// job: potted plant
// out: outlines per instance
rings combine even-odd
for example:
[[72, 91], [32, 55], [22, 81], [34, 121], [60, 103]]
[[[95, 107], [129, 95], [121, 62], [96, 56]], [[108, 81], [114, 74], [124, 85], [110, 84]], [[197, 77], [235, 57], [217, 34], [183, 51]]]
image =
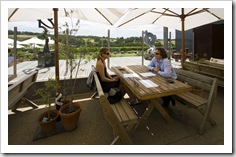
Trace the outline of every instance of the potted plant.
[[[79, 119], [80, 113], [82, 111], [82, 107], [80, 103], [81, 102], [73, 102], [74, 89], [76, 81], [76, 78], [74, 79], [74, 83], [72, 77], [73, 71], [77, 65], [77, 68], [76, 77], [77, 75], [79, 67], [79, 63], [75, 64], [73, 62], [73, 58], [70, 58], [69, 56], [70, 78], [69, 80], [65, 80], [64, 85], [65, 85], [63, 89], [65, 95], [64, 96], [64, 102], [62, 99], [63, 104], [60, 108], [59, 113], [61, 120], [62, 123], [64, 127], [65, 131], [71, 131], [77, 128], [77, 124]], [[67, 89], [70, 89], [71, 91], [70, 96], [67, 96]], [[74, 48], [70, 48], [69, 52], [72, 53], [75, 51]], [[69, 87], [68, 85], [69, 83]]]
[[54, 109], [52, 109], [51, 105], [52, 99], [55, 95], [56, 90], [57, 88], [57, 84], [55, 80], [49, 78], [49, 80], [45, 82], [45, 86], [40, 88], [36, 90], [35, 89], [36, 94], [37, 94], [42, 97], [41, 98], [42, 103], [46, 104], [46, 105], [48, 108], [49, 109], [45, 112], [41, 113], [37, 120], [40, 126], [41, 126], [42, 132], [46, 134], [52, 132], [55, 128], [56, 120], [58, 116], [58, 110]]
[[[66, 68], [66, 72], [67, 72], [69, 68], [70, 75], [69, 79], [64, 81], [64, 85], [68, 85], [67, 84], [66, 81], [69, 81], [69, 86], [66, 87], [64, 86], [63, 92], [64, 91], [69, 88], [71, 92], [69, 96], [65, 95], [63, 99], [68, 100], [66, 97], [69, 97], [69, 102], [70, 103], [64, 104], [60, 107], [59, 113], [61, 120], [62, 123], [64, 127], [65, 131], [71, 131], [77, 128], [79, 117], [82, 110], [82, 105], [78, 102], [73, 102], [74, 89], [75, 87], [76, 81], [76, 77], [78, 73], [81, 62], [85, 57], [85, 52], [81, 53], [78, 48], [70, 44], [70, 37], [78, 31], [79, 27], [79, 21], [80, 23], [79, 19], [76, 24], [75, 28], [69, 29], [69, 26], [67, 22], [63, 25], [65, 29], [63, 33], [65, 37], [64, 44], [60, 44], [60, 50], [65, 56], [67, 65]], [[72, 77], [73, 72], [76, 68], [76, 75], [74, 81]], [[73, 13], [72, 11], [71, 14]]]

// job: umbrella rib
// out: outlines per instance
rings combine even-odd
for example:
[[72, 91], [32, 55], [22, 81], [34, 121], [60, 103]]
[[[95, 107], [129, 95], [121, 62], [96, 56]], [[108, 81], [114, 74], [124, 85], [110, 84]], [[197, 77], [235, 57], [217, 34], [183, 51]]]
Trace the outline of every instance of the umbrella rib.
[[[164, 12], [158, 12], [158, 11], [150, 11], [154, 13], [160, 14], [164, 16], [173, 16], [173, 17], [179, 17], [179, 14], [176, 13], [170, 10], [168, 10], [168, 8], [166, 9], [165, 8], [162, 8], [166, 10]], [[168, 14], [168, 13], [166, 13], [166, 11], [172, 12], [171, 13], [173, 13], [173, 14]], [[173, 15], [174, 14], [174, 15]]]
[[[172, 11], [168, 10], [168, 7], [167, 9], [163, 8], [164, 10], [164, 12], [151, 11], [152, 13], [156, 13], [161, 15], [155, 19], [152, 23], [153, 25], [159, 18], [160, 20], [161, 16], [167, 16], [178, 17], [180, 16], [176, 13]], [[176, 15], [174, 15], [166, 13], [168, 11], [172, 13]]]
[[168, 10], [165, 9], [163, 13], [156, 12], [155, 11], [151, 11], [151, 12], [161, 14], [160, 16], [155, 19], [152, 23], [153, 24], [162, 16], [164, 15], [162, 14], [166, 14], [164, 13]]
[[[165, 15], [170, 16], [179, 17], [181, 16], [177, 13], [171, 10], [168, 9], [170, 8], [162, 8], [165, 9], [165, 12], [167, 11], [171, 13], [173, 13], [171, 14], [170, 14], [166, 13], [165, 14]], [[172, 14], [175, 14], [173, 16]]]
[[214, 16], [219, 19], [223, 19], [221, 18], [208, 10], [207, 8], [203, 8], [203, 10]]
[[[126, 24], [126, 23], [130, 23], [129, 22], [134, 20], [139, 17], [149, 12], [153, 12], [151, 11], [155, 9], [156, 8], [152, 8], [152, 9], [137, 16], [119, 25], [118, 27], [120, 27]], [[137, 9], [138, 8], [134, 8], [133, 10]]]
[[129, 22], [134, 20], [139, 17], [145, 14], [146, 13], [143, 13], [129, 20], [118, 26], [119, 27], [120, 27], [126, 24], [126, 23], [130, 23]]
[[96, 7], [95, 9], [102, 17], [106, 19], [106, 20], [110, 25], [114, 25], [100, 12]]
[[63, 8], [66, 18], [67, 16], [68, 18], [69, 14], [66, 10], [67, 9]]
[[[197, 14], [205, 12], [205, 10], [201, 9], [203, 10], [195, 11], [197, 12], [193, 12], [194, 10], [190, 12], [187, 14], [185, 15], [190, 16]], [[196, 7], [195, 10], [197, 9]]]
[[[186, 16], [194, 15], [196, 12], [193, 11], [197, 10], [197, 8], [195, 8], [186, 14]], [[198, 11], [198, 13], [200, 12]], [[194, 12], [194, 13], [193, 13]]]
[[208, 10], [210, 8], [204, 8], [201, 10], [194, 12], [197, 8], [196, 8], [194, 9], [187, 14], [185, 15], [188, 16], [189, 16], [201, 13], [206, 12], [207, 12], [212, 15], [216, 17], [218, 19], [222, 19]]
[[9, 17], [8, 20], [9, 21], [13, 15], [17, 12], [19, 8], [16, 8]]

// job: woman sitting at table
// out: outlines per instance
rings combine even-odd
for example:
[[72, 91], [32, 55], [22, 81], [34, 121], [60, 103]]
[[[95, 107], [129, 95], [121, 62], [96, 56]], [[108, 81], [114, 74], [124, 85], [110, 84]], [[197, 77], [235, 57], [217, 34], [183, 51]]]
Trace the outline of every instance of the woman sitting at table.
[[[164, 77], [169, 78], [177, 79], [177, 76], [175, 72], [173, 67], [172, 66], [170, 61], [167, 57], [167, 53], [166, 53], [165, 49], [161, 48], [156, 48], [154, 55], [154, 56], [151, 61], [149, 65], [148, 64], [148, 69]], [[168, 107], [171, 100], [173, 107], [175, 104], [175, 100], [170, 96], [165, 96], [167, 97], [162, 97], [163, 103], [162, 105], [165, 107]]]
[[116, 76], [113, 77], [109, 75], [109, 72], [108, 74], [106, 66], [105, 61], [108, 57], [109, 59], [110, 51], [108, 48], [101, 48], [97, 59], [96, 67], [98, 75], [98, 77], [100, 81], [102, 88], [104, 92], [109, 92], [110, 89], [115, 87], [119, 88], [120, 82], [119, 78]]
[[108, 74], [106, 66], [105, 61], [108, 57], [109, 59], [110, 54], [110, 50], [107, 48], [101, 48], [97, 59], [96, 68], [99, 80], [100, 80], [101, 85], [104, 92], [109, 92], [111, 88], [112, 88], [116, 87], [120, 89], [123, 95], [128, 94], [130, 98], [128, 99], [128, 103], [132, 105], [135, 105], [141, 103], [138, 100], [132, 93], [128, 88], [121, 83], [119, 78], [116, 76], [113, 77]]

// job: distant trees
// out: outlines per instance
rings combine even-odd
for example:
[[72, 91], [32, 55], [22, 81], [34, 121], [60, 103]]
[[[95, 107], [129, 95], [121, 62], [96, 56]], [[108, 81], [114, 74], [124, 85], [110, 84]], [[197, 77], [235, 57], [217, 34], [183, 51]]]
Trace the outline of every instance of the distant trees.
[[[78, 48], [80, 48], [87, 47], [88, 51], [96, 51], [100, 49], [100, 47], [107, 47], [108, 45], [108, 39], [107, 37], [87, 36], [70, 36], [69, 39], [70, 44]], [[121, 37], [117, 37], [119, 38], [111, 38], [110, 40], [110, 44], [111, 50], [115, 52], [128, 51], [141, 51], [142, 49], [142, 37], [131, 37], [127, 38]], [[42, 33], [24, 32], [20, 32], [20, 31], [16, 33], [19, 35], [27, 35], [28, 36], [24, 39], [29, 38], [29, 36], [37, 36], [38, 38], [42, 38]], [[65, 38], [61, 35], [59, 35], [58, 40], [59, 43], [65, 43]], [[157, 40], [154, 45], [157, 47], [163, 47], [163, 45], [161, 41], [159, 40]], [[15, 34], [14, 33], [12, 30], [8, 30], [8, 34], [11, 35]], [[144, 45], [144, 50], [147, 50], [149, 47], [150, 46]], [[53, 39], [54, 39], [54, 36], [52, 35], [48, 35]], [[24, 37], [20, 36], [21, 40], [19, 41], [22, 41]]]

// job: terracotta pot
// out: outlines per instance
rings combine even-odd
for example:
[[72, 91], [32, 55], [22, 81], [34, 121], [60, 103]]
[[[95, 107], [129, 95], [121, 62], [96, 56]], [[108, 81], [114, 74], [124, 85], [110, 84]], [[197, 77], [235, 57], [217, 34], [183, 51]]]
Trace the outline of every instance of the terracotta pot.
[[[69, 99], [68, 96], [66, 99], [62, 98], [61, 101], [62, 103], [63, 101], [63, 105], [62, 106], [69, 103], [72, 101], [70, 97]], [[61, 106], [60, 106], [55, 103], [56, 105], [56, 109], [59, 111], [61, 107]]]
[[201, 88], [197, 89], [192, 89], [191, 93], [192, 91], [192, 93], [202, 97], [203, 95], [204, 90]]
[[56, 120], [57, 118], [59, 114], [58, 115], [58, 110], [51, 110], [51, 111], [50, 115], [51, 114], [53, 118], [49, 121], [43, 122], [42, 121], [44, 117], [47, 117], [48, 111], [45, 112], [41, 114], [40, 115], [38, 119], [38, 123], [41, 127], [43, 133], [47, 134], [53, 132], [54, 128], [55, 130]]
[[[56, 106], [56, 109], [59, 111], [62, 106], [69, 103], [73, 100], [71, 98], [67, 97], [66, 99], [64, 98], [61, 99], [61, 102], [63, 102], [63, 105], [61, 106], [56, 104], [55, 102]], [[57, 121], [61, 121], [61, 119], [60, 114], [57, 119]]]
[[71, 104], [71, 106], [73, 110], [73, 111], [69, 113], [69, 110], [70, 104], [63, 105], [60, 109], [59, 112], [60, 118], [61, 116], [61, 121], [64, 127], [65, 131], [71, 131], [77, 128], [79, 118], [80, 114], [81, 110], [82, 112], [82, 107], [80, 103], [79, 102], [75, 102]]

